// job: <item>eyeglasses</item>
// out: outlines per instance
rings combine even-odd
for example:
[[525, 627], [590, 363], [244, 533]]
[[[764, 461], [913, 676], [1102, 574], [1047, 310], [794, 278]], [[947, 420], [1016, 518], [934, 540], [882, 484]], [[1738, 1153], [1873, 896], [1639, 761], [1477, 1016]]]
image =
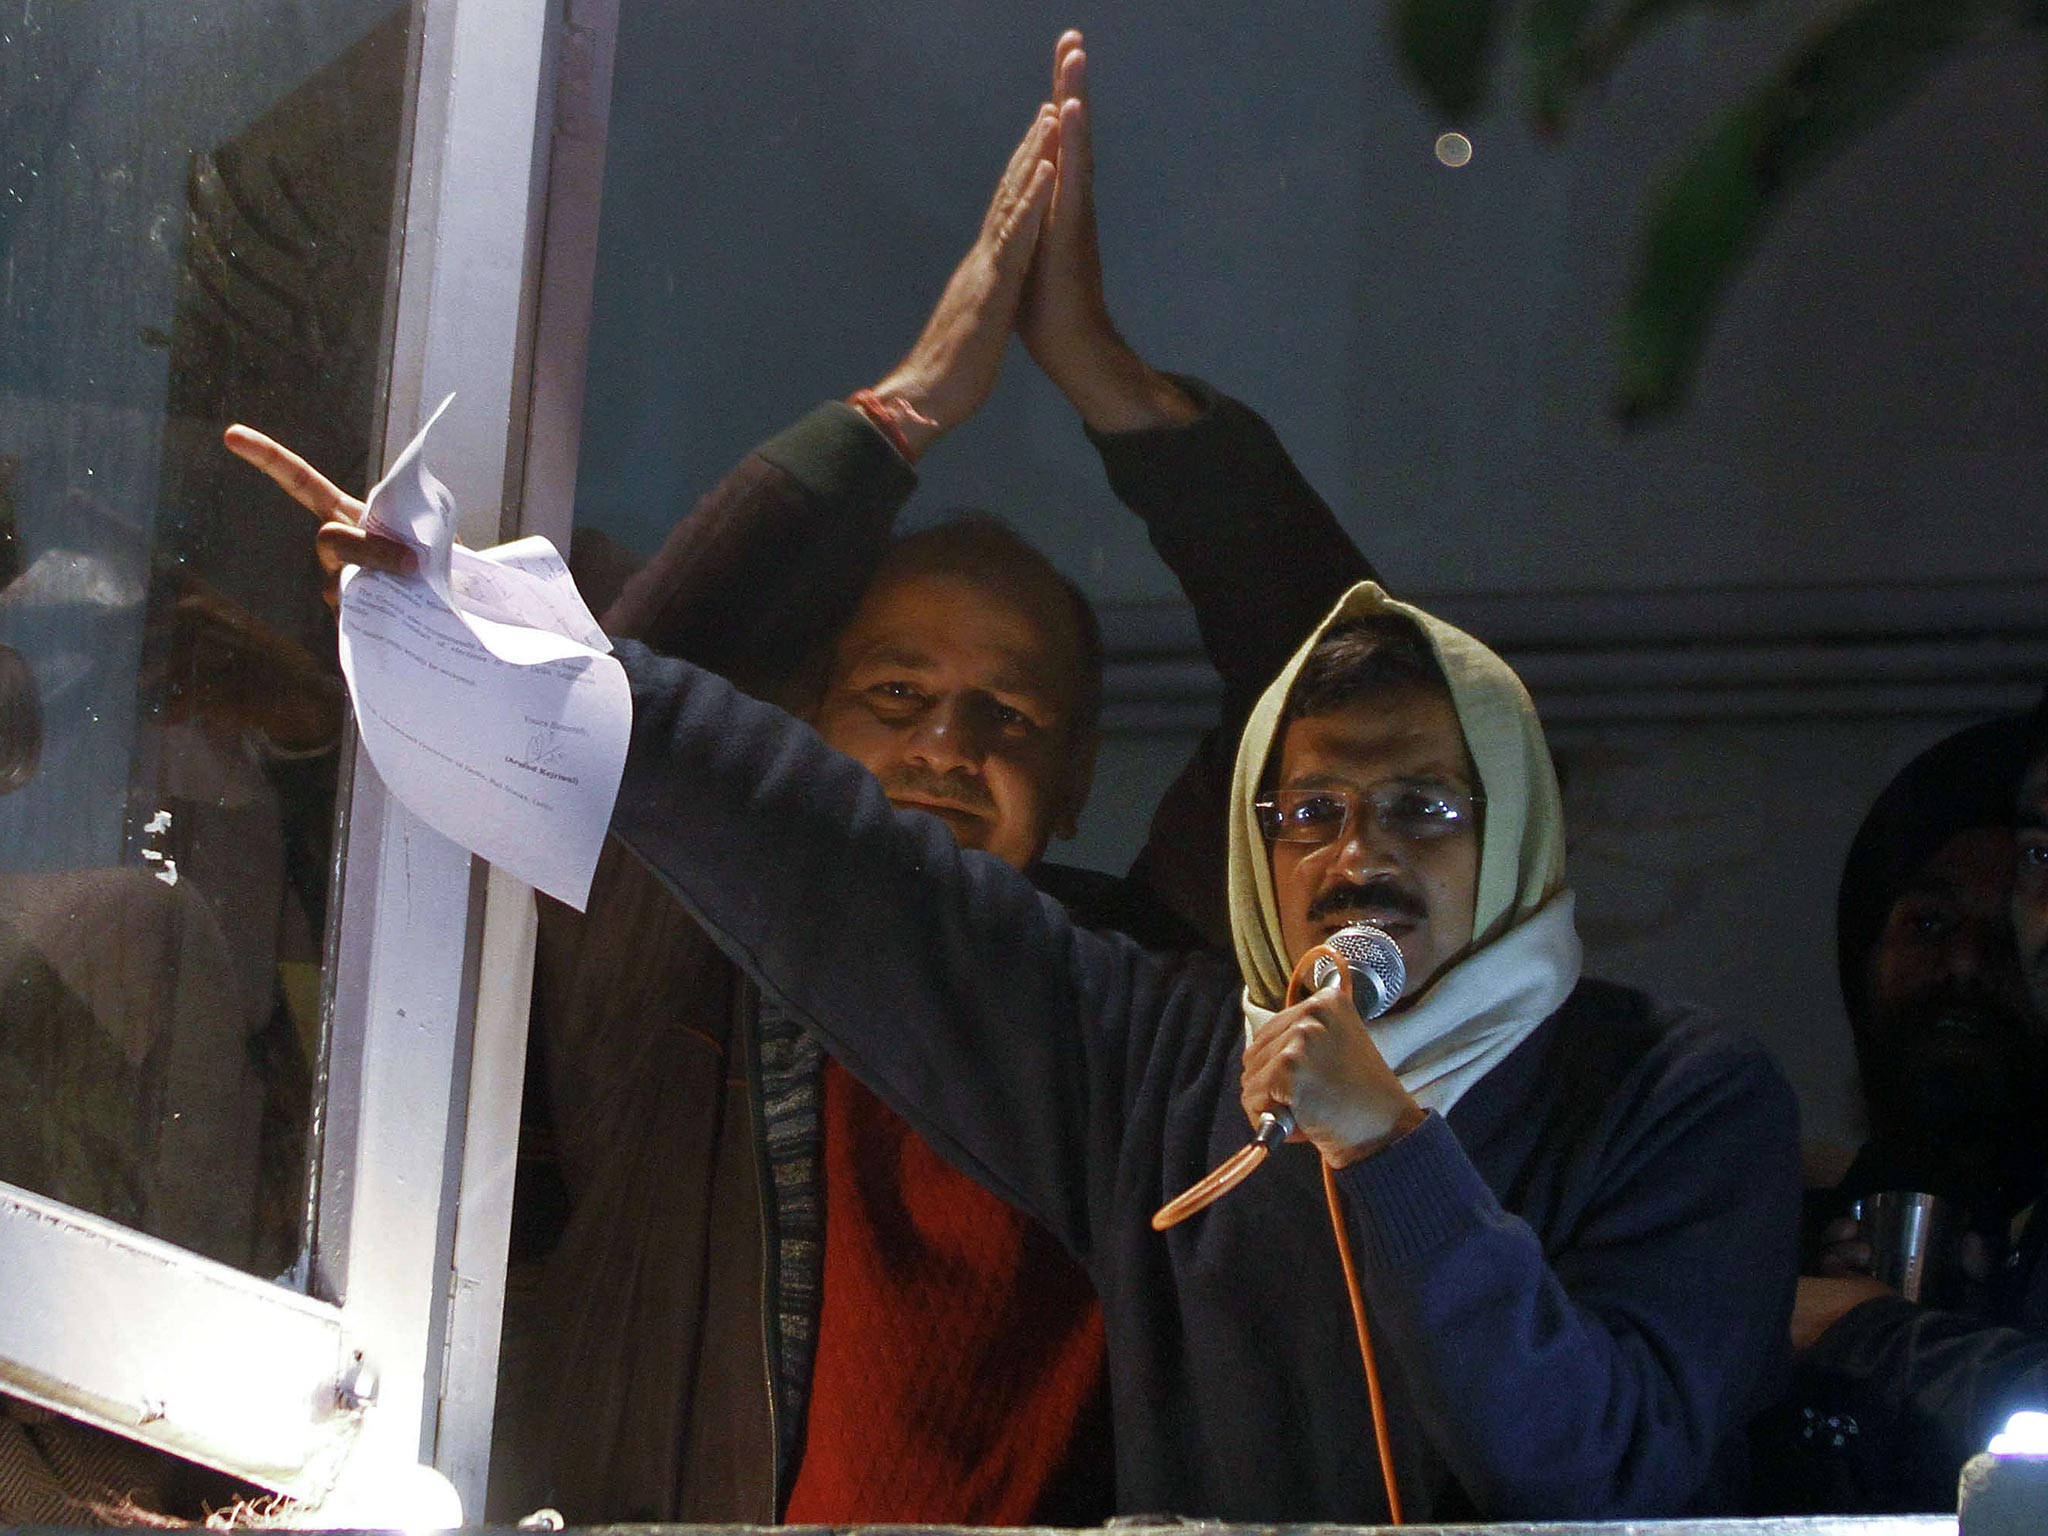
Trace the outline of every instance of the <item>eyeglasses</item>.
[[1315, 845], [1331, 844], [1349, 833], [1361, 803], [1370, 807], [1377, 827], [1388, 836], [1413, 843], [1437, 840], [1475, 827], [1485, 798], [1433, 780], [1388, 780], [1361, 791], [1343, 787], [1283, 790], [1253, 802], [1260, 828], [1268, 841]]

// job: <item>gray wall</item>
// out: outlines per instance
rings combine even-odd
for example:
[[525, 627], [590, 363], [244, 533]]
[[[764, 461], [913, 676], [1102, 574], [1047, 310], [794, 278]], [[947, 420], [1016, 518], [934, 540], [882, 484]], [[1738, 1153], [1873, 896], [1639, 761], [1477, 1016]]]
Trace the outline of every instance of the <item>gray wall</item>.
[[[1559, 142], [1542, 142], [1506, 107], [1461, 124], [1477, 153], [1456, 171], [1430, 153], [1439, 128], [1390, 64], [1377, 6], [1324, 4], [1273, 11], [1153, 0], [1111, 6], [971, 3], [790, 7], [626, 1], [612, 131], [578, 516], [643, 550], [747, 446], [822, 398], [871, 382], [904, 350], [973, 229], [995, 173], [1043, 93], [1051, 39], [1070, 22], [1089, 32], [1106, 265], [1117, 319], [1150, 357], [1203, 375], [1262, 408], [1396, 588], [1424, 597], [1508, 652], [1532, 681], [1568, 770], [1575, 870], [1596, 970], [1719, 1003], [1767, 1035], [1801, 1089], [1814, 1133], [1845, 1139], [1856, 1130], [1831, 943], [1834, 873], [1862, 808], [1904, 757], [1956, 724], [2023, 701], [2048, 667], [2048, 372], [2039, 365], [2048, 339], [2048, 136], [2035, 51], [2001, 36], [1962, 55], [1834, 165], [1774, 225], [1728, 297], [1692, 406], [1675, 424], [1624, 436], [1608, 416], [1612, 327], [1644, 201], [1664, 165], [1827, 8], [1794, 3], [1686, 17], [1640, 51]], [[1108, 867], [1129, 857], [1155, 796], [1213, 706], [1171, 579], [1108, 493], [1069, 412], [1018, 352], [991, 407], [929, 459], [913, 519], [968, 502], [1010, 515], [1098, 598], [1117, 654], [1105, 767], [1078, 852]]]

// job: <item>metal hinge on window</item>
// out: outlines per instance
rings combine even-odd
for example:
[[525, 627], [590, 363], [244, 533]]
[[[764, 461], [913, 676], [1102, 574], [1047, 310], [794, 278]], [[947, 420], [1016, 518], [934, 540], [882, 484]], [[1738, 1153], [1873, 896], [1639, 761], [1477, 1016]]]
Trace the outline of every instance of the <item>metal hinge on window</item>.
[[368, 1362], [361, 1350], [355, 1350], [336, 1383], [335, 1398], [337, 1405], [347, 1411], [361, 1414], [376, 1402], [380, 1385], [380, 1380], [374, 1366]]
[[466, 1280], [459, 1271], [451, 1269], [447, 1278], [446, 1306], [441, 1334], [437, 1378], [434, 1391], [437, 1416], [447, 1402], [450, 1391], [458, 1330], [456, 1323], [458, 1311], [463, 1302], [463, 1291], [474, 1288], [474, 1283]]

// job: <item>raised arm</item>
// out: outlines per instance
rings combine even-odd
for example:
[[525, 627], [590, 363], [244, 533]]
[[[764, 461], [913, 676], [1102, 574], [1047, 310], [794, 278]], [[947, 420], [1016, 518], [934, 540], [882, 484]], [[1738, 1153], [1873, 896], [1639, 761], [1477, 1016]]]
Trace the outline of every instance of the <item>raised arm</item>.
[[1153, 369], [1117, 331], [1106, 302], [1097, 237], [1086, 60], [1080, 33], [1069, 31], [1055, 45], [1054, 85], [1060, 116], [1058, 180], [1019, 320], [1019, 333], [1036, 361], [1076, 408], [1118, 497], [1144, 520], [1151, 540], [1193, 607], [1203, 647], [1225, 683], [1221, 717], [1163, 798], [1133, 876], [1212, 944], [1228, 949], [1227, 919], [1222, 908], [1225, 813], [1235, 742], [1253, 702], [1306, 634], [1346, 589], [1377, 575], [1260, 416], [1198, 380]]
[[1204, 645], [1226, 683], [1225, 724], [1241, 717], [1307, 632], [1350, 585], [1377, 576], [1260, 416], [1196, 380], [1167, 374], [1150, 366], [1116, 329], [1105, 298], [1094, 207], [1086, 57], [1080, 33], [1069, 31], [1056, 44], [1054, 75], [1060, 122], [1058, 178], [1019, 320], [1019, 333], [1033, 357], [1074, 406], [1102, 457], [1114, 491], [1141, 519], [1193, 606]]
[[1043, 212], [1051, 196], [1057, 121], [1047, 105], [1021, 138], [996, 186], [975, 240], [951, 276], [920, 335], [900, 363], [872, 387], [823, 406], [746, 457], [673, 531], [661, 550], [635, 575], [603, 616], [607, 632], [707, 666], [758, 692], [772, 691], [845, 623], [889, 546], [895, 517], [916, 483], [912, 466], [947, 433], [973, 416], [991, 394], [1008, 343]]

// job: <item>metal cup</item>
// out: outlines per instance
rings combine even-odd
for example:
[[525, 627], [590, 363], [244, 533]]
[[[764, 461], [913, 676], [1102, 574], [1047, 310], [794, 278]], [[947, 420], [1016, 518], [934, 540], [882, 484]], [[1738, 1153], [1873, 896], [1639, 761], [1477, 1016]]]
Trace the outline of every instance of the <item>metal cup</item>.
[[1953, 1201], [1922, 1192], [1882, 1191], [1861, 1198], [1852, 1207], [1863, 1237], [1872, 1247], [1875, 1277], [1911, 1301], [1923, 1304], [1938, 1304], [1952, 1292], [1959, 1274], [1960, 1223]]

